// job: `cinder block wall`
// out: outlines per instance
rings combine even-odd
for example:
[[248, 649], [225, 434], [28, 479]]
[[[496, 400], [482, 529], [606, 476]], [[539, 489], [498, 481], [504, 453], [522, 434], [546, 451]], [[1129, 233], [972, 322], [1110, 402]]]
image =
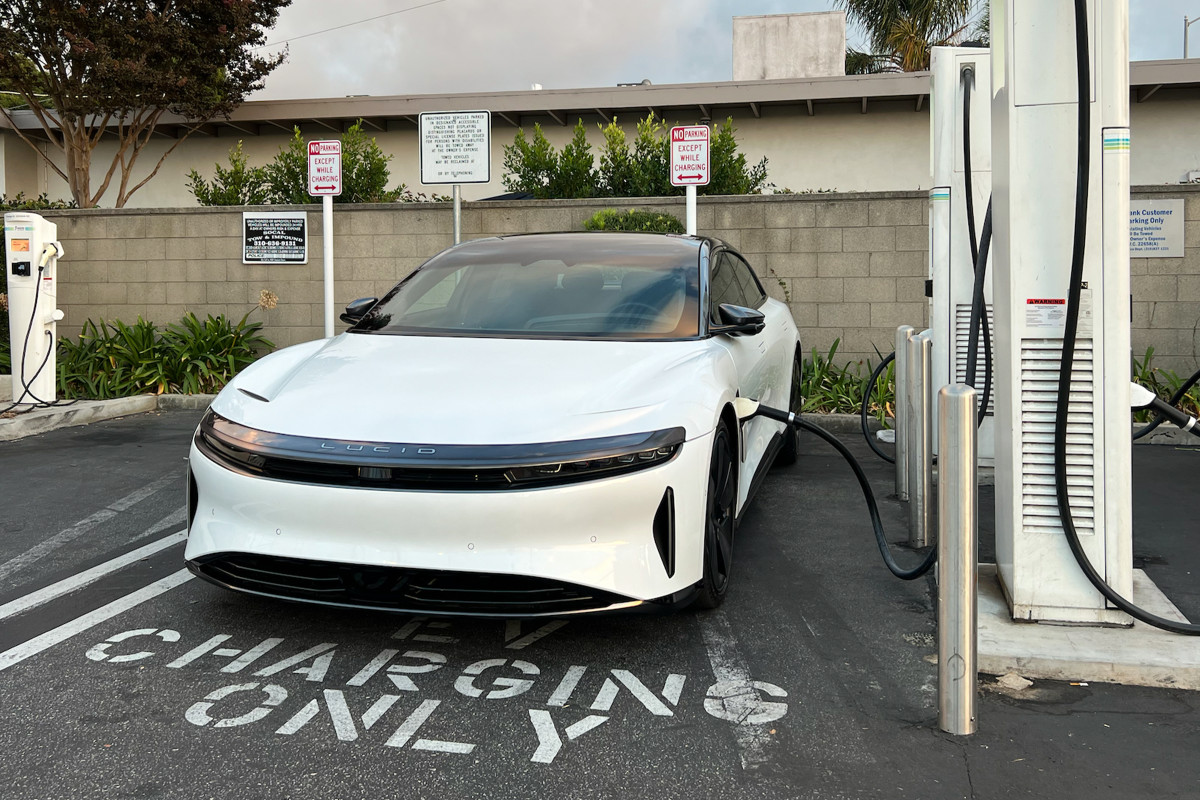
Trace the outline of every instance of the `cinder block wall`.
[[[698, 229], [729, 242], [747, 256], [771, 294], [790, 303], [806, 349], [827, 350], [840, 339], [837, 361], [878, 361], [877, 351], [890, 353], [898, 324], [928, 325], [928, 306], [923, 294], [927, 268], [927, 194], [923, 192], [700, 198]], [[261, 289], [269, 289], [281, 298], [276, 310], [251, 312], [266, 323], [266, 335], [282, 347], [322, 336], [322, 232], [319, 206], [254, 210], [309, 210], [309, 265], [242, 265], [241, 260], [241, 208], [82, 210], [47, 213], [57, 224], [68, 255], [60, 263], [59, 304], [66, 314], [59, 333], [76, 337], [85, 319], [133, 321], [139, 316], [163, 324], [178, 320], [187, 309], [199, 315], [223, 313], [237, 319], [255, 306]], [[337, 206], [334, 221], [337, 308], [358, 297], [379, 296], [429, 257], [452, 244], [452, 218], [449, 203]], [[1134, 349], [1139, 355], [1153, 344], [1158, 365], [1191, 372], [1200, 354], [1200, 186], [1139, 189], [1135, 196], [1187, 196], [1187, 257], [1182, 259], [1141, 259], [1133, 261]], [[581, 230], [584, 219], [606, 207], [660, 210], [684, 217], [681, 199], [484, 202], [463, 204], [463, 238], [544, 231]]]

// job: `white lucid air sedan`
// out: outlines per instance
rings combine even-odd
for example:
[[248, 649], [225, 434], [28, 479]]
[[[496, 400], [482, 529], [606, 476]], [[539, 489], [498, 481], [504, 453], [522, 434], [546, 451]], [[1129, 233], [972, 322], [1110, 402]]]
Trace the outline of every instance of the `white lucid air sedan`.
[[799, 335], [786, 305], [770, 298], [742, 256], [715, 239], [647, 234], [567, 233], [490, 238], [462, 243], [432, 258], [383, 297], [354, 301], [342, 316], [352, 326], [342, 335], [282, 349], [245, 369], [220, 393], [196, 432], [190, 453], [187, 564], [198, 576], [230, 589], [291, 600], [426, 613], [531, 616], [722, 602], [729, 584], [737, 520], [773, 459], [795, 459], [796, 437], [762, 416], [739, 422], [732, 407], [738, 395], [799, 410]]

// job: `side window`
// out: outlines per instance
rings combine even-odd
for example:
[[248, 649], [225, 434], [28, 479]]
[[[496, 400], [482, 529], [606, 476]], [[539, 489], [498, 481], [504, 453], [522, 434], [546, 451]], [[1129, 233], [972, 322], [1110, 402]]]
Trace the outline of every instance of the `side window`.
[[736, 263], [727, 253], [722, 252], [717, 255], [715, 263], [710, 272], [709, 291], [710, 319], [715, 322], [719, 322], [718, 306], [725, 303], [743, 306], [747, 305], [745, 294], [737, 274]]
[[731, 261], [745, 300], [742, 304], [751, 308], [759, 308], [766, 299], [766, 295], [752, 270], [744, 260], [730, 256]]

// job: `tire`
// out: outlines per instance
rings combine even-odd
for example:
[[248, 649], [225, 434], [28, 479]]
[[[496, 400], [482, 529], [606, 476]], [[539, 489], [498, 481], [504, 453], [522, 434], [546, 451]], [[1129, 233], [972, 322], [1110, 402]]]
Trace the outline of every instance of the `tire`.
[[[776, 466], [789, 466], [795, 464], [799, 453], [799, 431], [794, 429], [784, 431], [784, 443], [777, 455], [774, 464]], [[801, 388], [802, 366], [802, 359], [798, 349], [794, 356], [788, 411], [799, 414], [802, 404]]]
[[714, 434], [706, 497], [703, 566], [703, 577], [693, 607], [700, 609], [714, 609], [723, 602], [729, 585], [736, 525], [737, 479], [733, 439], [727, 424], [722, 419]]

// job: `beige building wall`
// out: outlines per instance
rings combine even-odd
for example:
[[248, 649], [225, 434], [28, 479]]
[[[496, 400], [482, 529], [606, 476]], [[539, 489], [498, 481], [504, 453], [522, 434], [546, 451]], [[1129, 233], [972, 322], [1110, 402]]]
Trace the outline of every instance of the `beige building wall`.
[[[811, 117], [804, 106], [761, 106], [761, 119], [740, 108], [735, 119], [740, 148], [752, 164], [767, 156], [769, 180], [778, 190], [859, 192], [904, 191], [929, 188], [929, 104], [919, 110], [909, 101], [868, 101], [865, 115], [860, 101], [818, 105]], [[1200, 164], [1200, 97], [1164, 91], [1147, 102], [1132, 104], [1132, 180], [1135, 185], [1174, 184]], [[154, 179], [134, 195], [129, 207], [162, 208], [191, 206], [196, 202], [186, 187], [189, 169], [211, 178], [215, 163], [227, 164], [228, 152], [241, 138], [252, 165], [266, 165], [289, 139], [287, 132], [263, 124], [259, 136], [243, 135], [193, 135], [178, 146]], [[2, 132], [7, 193], [48, 194], [52, 199], [69, 197], [65, 183], [34, 158], [26, 145], [9, 132]], [[402, 182], [415, 192], [450, 194], [450, 186], [421, 186], [419, 179], [418, 135], [415, 125], [401, 122], [398, 130], [370, 132], [384, 151], [394, 156], [390, 166], [393, 187]], [[504, 146], [511, 144], [517, 130], [497, 117], [493, 118], [491, 183], [463, 186], [463, 199], [476, 200], [504, 193]], [[174, 140], [157, 136], [137, 163], [136, 180], [143, 178]], [[560, 149], [572, 136], [577, 114], [564, 127], [550, 120], [541, 128], [551, 143]], [[594, 113], [581, 116], [598, 161], [601, 142], [600, 117]], [[111, 161], [116, 143], [107, 139], [96, 150], [93, 163], [94, 174]], [[336, 138], [335, 132], [309, 124], [302, 129], [306, 139]], [[640, 112], [617, 118], [630, 141]], [[111, 208], [117, 192], [112, 187], [100, 203]], [[695, 124], [697, 118], [668, 118], [668, 123]], [[533, 123], [528, 120], [523, 129], [532, 137]], [[723, 120], [719, 109], [715, 109], [714, 124]]]
[[[895, 328], [901, 324], [928, 325], [928, 304], [923, 291], [928, 269], [928, 200], [925, 192], [700, 198], [698, 220], [700, 231], [724, 239], [747, 255], [770, 294], [789, 303], [807, 349], [825, 352], [838, 340], [836, 363], [875, 361], [893, 349]], [[278, 309], [252, 314], [266, 323], [266, 334], [282, 347], [322, 336], [321, 214], [310, 206], [308, 265], [242, 265], [241, 260], [241, 209], [47, 211], [46, 216], [56, 222], [68, 256], [60, 262], [59, 304], [66, 313], [59, 334], [76, 337], [85, 319], [132, 322], [140, 316], [163, 325], [177, 321], [186, 312], [227, 315], [236, 320], [252, 308], [264, 287], [280, 296]], [[446, 205], [342, 206], [335, 212], [336, 308], [360, 297], [380, 296], [429, 257], [452, 244], [451, 212]], [[1140, 357], [1150, 345], [1156, 349], [1156, 365], [1190, 374], [1200, 362], [1200, 187], [1140, 188], [1135, 197], [1186, 197], [1186, 250], [1183, 259], [1135, 259], [1132, 263], [1133, 351]], [[683, 215], [682, 199], [632, 199], [613, 204], [596, 201], [541, 201], [466, 203], [463, 215], [464, 237], [580, 229], [585, 218], [604, 206], [648, 208]]]

